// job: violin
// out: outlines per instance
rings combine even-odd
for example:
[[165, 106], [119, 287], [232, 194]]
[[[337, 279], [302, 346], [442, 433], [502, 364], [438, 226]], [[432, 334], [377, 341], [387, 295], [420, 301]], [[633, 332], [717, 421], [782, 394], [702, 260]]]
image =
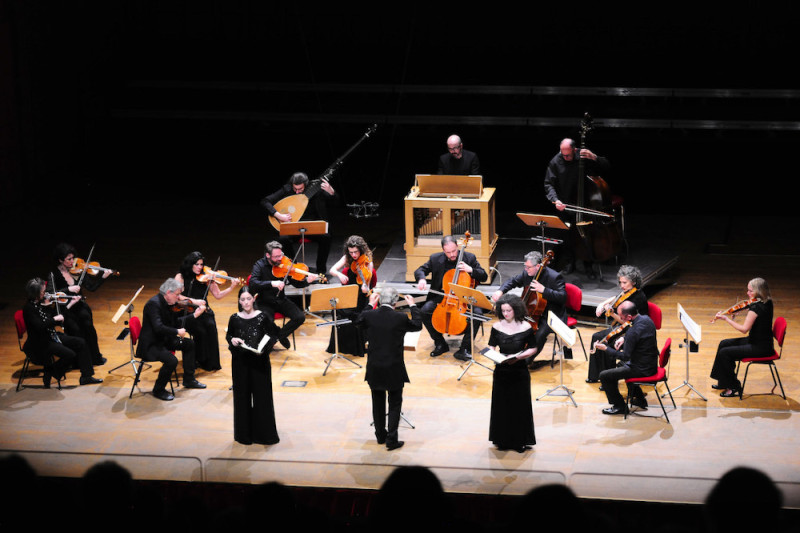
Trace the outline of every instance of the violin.
[[[620, 293], [616, 298], [611, 306], [605, 310], [605, 317], [611, 317], [615, 309], [622, 303], [634, 294], [638, 290], [635, 286], [628, 291]], [[602, 303], [601, 306], [612, 303], [610, 299]]]
[[[631, 327], [632, 323], [629, 321], [622, 324], [616, 328], [612, 330], [602, 339], [597, 342], [607, 345], [609, 341], [618, 336], [624, 333], [627, 329]], [[595, 349], [593, 345], [592, 348], [591, 353], [595, 353]]]
[[68, 271], [73, 275], [81, 275], [85, 273], [89, 275], [95, 276], [101, 273], [110, 272], [110, 275], [119, 276], [120, 274], [118, 271], [100, 266], [99, 262], [95, 261], [87, 262], [80, 258], [75, 258], [73, 267]]
[[184, 300], [179, 300], [174, 303], [170, 308], [172, 312], [179, 313], [187, 313], [185, 314], [193, 313], [197, 310], [199, 306], [193, 304], [188, 298]]
[[204, 283], [211, 281], [213, 281], [220, 285], [224, 284], [228, 281], [237, 281], [241, 285], [245, 285], [245, 280], [239, 276], [239, 278], [228, 276], [227, 272], [222, 270], [214, 270], [207, 266], [204, 266], [202, 273], [196, 276], [197, 281]]
[[41, 305], [47, 306], [55, 304], [65, 304], [72, 300], [79, 300], [84, 298], [80, 295], [70, 295], [66, 293], [60, 291], [52, 293], [45, 292], [44, 296], [44, 300]]
[[[468, 305], [456, 297], [451, 289], [434, 310], [432, 316], [432, 323], [436, 331], [443, 334], [456, 335], [463, 334], [467, 327], [467, 319], [464, 314]], [[458, 267], [462, 263], [465, 250], [471, 239], [470, 233], [466, 232], [456, 263], [456, 267], [446, 272], [442, 282], [442, 287], [448, 287], [452, 284], [474, 288], [475, 281], [470, 274]]]
[[[299, 281], [304, 281], [309, 274], [311, 274], [308, 270], [308, 266], [302, 263], [293, 263], [288, 257], [283, 256], [279, 265], [274, 265], [272, 268], [272, 274], [277, 278], [287, 279], [289, 277]], [[322, 274], [318, 274], [320, 283], [326, 283], [327, 281], [326, 277]]]
[[539, 268], [531, 282], [525, 289], [521, 297], [526, 306], [529, 315], [524, 318], [530, 322], [534, 331], [538, 330], [539, 321], [544, 312], [547, 305], [547, 300], [539, 293], [533, 289], [533, 283], [538, 281], [544, 269], [553, 258], [555, 254], [550, 250], [539, 264]]
[[[737, 303], [721, 313], [727, 315], [733, 315], [742, 310], [748, 308], [753, 304], [762, 301], [758, 298], [754, 298]], [[715, 315], [710, 322], [713, 323], [719, 318]]]
[[363, 254], [351, 262], [350, 269], [355, 273], [360, 285], [369, 285], [372, 277], [372, 270], [369, 265], [372, 263], [372, 258], [367, 255]]

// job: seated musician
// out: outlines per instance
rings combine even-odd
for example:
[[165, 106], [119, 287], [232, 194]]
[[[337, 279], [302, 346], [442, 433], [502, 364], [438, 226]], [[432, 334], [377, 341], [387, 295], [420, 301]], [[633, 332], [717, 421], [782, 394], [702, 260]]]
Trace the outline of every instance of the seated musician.
[[301, 289], [320, 278], [317, 274], [309, 273], [303, 281], [295, 279], [287, 273], [280, 276], [276, 275], [282, 273], [281, 269], [288, 270], [288, 264], [292, 261], [284, 256], [282, 245], [276, 241], [270, 241], [265, 244], [265, 256], [255, 263], [252, 270], [249, 282], [250, 289], [255, 295], [258, 309], [267, 315], [270, 321], [274, 321], [274, 312], [280, 312], [288, 319], [279, 332], [279, 341], [286, 349], [291, 346], [289, 336], [305, 322], [305, 316], [303, 310], [288, 298], [285, 291], [287, 284]]
[[[343, 309], [338, 312], [338, 319], [354, 319], [367, 303], [371, 290], [376, 284], [376, 280], [372, 275], [374, 266], [372, 260], [372, 253], [366, 241], [360, 235], [351, 235], [344, 243], [342, 257], [330, 268], [331, 277], [337, 277], [342, 285], [355, 284], [360, 286], [356, 307], [352, 309]], [[363, 356], [365, 351], [365, 340], [360, 326], [352, 323], [336, 326], [337, 332], [332, 328], [329, 345], [326, 351], [330, 353], [336, 353], [338, 344], [338, 352], [358, 356]]]
[[[629, 265], [622, 265], [618, 271], [617, 276], [621, 294], [603, 302], [596, 309], [596, 316], [599, 317], [604, 314], [613, 320], [611, 327], [594, 333], [590, 344], [591, 348], [598, 342], [602, 340], [622, 323], [616, 308], [624, 301], [629, 300], [635, 303], [638, 314], [643, 315], [649, 315], [648, 300], [642, 288], [642, 276], [640, 271], [637, 267]], [[616, 366], [615, 360], [605, 352], [598, 352], [592, 348], [589, 360], [589, 368], [586, 383], [595, 383], [599, 381], [599, 375], [602, 371]]]
[[[476, 283], [485, 282], [488, 278], [488, 274], [481, 266], [474, 254], [464, 251], [462, 261], [457, 265], [460, 250], [455, 237], [451, 236], [446, 236], [441, 239], [442, 252], [435, 253], [430, 256], [427, 262], [420, 266], [414, 273], [420, 292], [429, 288], [425, 278], [430, 274], [431, 278], [430, 290], [425, 303], [421, 309], [424, 325], [434, 342], [434, 348], [429, 356], [436, 357], [450, 351], [442, 332], [437, 331], [433, 324], [433, 314], [437, 307], [444, 297], [442, 293], [448, 291], [449, 287], [443, 287], [443, 280], [448, 272], [458, 267], [461, 272], [466, 272]], [[462, 339], [459, 350], [454, 354], [455, 358], [464, 361], [471, 359], [471, 342], [469, 334], [465, 334]], [[466, 330], [457, 334], [467, 333], [472, 326], [475, 336], [480, 328], [480, 321], [474, 320], [472, 325], [467, 321]], [[482, 314], [482, 309], [475, 307], [474, 314]]]
[[[579, 163], [582, 159], [585, 167], [586, 175], [601, 175], [609, 169], [608, 159], [599, 156], [587, 149], [583, 149], [579, 152], [574, 140], [566, 138], [561, 141], [560, 150], [548, 163], [544, 180], [545, 195], [549, 201], [553, 203], [560, 217], [567, 222], [575, 223], [575, 214], [564, 210], [570, 205], [584, 205], [584, 199], [577, 199]], [[575, 267], [574, 243], [567, 241], [563, 257], [565, 265], [563, 273], [568, 274], [574, 271]], [[584, 262], [585, 272], [590, 279], [597, 278], [590, 261]]]
[[[293, 195], [309, 194], [309, 178], [305, 173], [297, 172], [292, 175], [288, 182], [276, 191], [262, 199], [260, 203], [269, 215], [281, 222], [297, 222], [301, 217], [287, 213], [278, 212], [275, 206], [278, 202]], [[328, 181], [322, 179], [321, 184], [322, 194], [312, 194], [309, 198], [307, 207], [302, 217], [303, 220], [328, 220], [327, 202], [335, 197], [336, 193]], [[318, 246], [316, 262], [316, 273], [325, 274], [331, 243], [330, 233], [316, 235], [306, 235], [306, 238], [316, 242]], [[292, 258], [295, 254], [295, 243], [299, 237], [290, 235], [278, 236], [278, 240], [282, 245], [286, 254]]]
[[468, 150], [464, 150], [461, 138], [457, 135], [451, 135], [447, 140], [447, 144], [448, 152], [440, 156], [437, 173], [441, 175], [480, 175], [480, 163], [477, 154]]
[[[542, 254], [536, 250], [524, 255], [524, 267], [521, 273], [503, 283], [500, 288], [492, 296], [492, 301], [497, 302], [500, 297], [512, 289], [530, 287], [529, 295], [544, 298], [547, 303], [536, 324], [531, 324], [536, 328], [535, 339], [535, 352], [529, 359], [528, 364], [531, 369], [541, 365], [532, 363], [536, 356], [540, 353], [552, 330], [547, 323], [547, 314], [551, 311], [560, 319], [566, 323], [567, 315], [565, 306], [567, 297], [565, 282], [561, 274], [547, 266], [542, 267]], [[564, 357], [572, 359], [570, 349], [565, 349]], [[532, 299], [528, 297], [525, 305], [530, 307]]]
[[174, 278], [167, 278], [160, 287], [159, 293], [148, 300], [143, 309], [142, 327], [137, 345], [136, 356], [145, 361], [160, 361], [162, 365], [152, 392], [156, 398], [166, 401], [174, 400], [174, 396], [166, 390], [166, 386], [178, 363], [174, 351], [181, 351], [183, 363], [183, 385], [187, 388], [203, 389], [207, 387], [195, 379], [195, 348], [193, 339], [185, 338], [187, 322], [195, 319], [204, 313], [206, 306], [200, 305], [192, 313], [184, 314], [174, 307], [179, 304], [181, 294], [184, 288], [182, 283]]

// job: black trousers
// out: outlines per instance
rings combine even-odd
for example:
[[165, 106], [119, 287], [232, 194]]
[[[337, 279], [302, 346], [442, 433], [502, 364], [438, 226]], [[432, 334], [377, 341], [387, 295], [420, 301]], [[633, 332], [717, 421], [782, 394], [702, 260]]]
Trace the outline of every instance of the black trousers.
[[731, 389], [737, 389], [741, 388], [741, 384], [736, 375], [736, 362], [744, 358], [755, 357], [766, 357], [773, 354], [775, 348], [765, 347], [760, 347], [749, 343], [747, 337], [723, 339], [718, 346], [717, 353], [712, 368], [711, 377], [717, 380], [719, 386]]
[[[625, 400], [619, 391], [618, 382], [625, 379], [635, 377], [645, 377], [640, 373], [635, 371], [628, 366], [623, 364], [615, 368], [602, 371], [599, 376], [601, 382], [609, 403], [618, 408], [624, 408], [626, 404]], [[628, 385], [628, 394], [632, 399], [639, 400], [644, 400], [644, 394], [639, 385]]]
[[173, 351], [180, 351], [182, 356], [184, 372], [183, 376], [184, 384], [194, 380], [195, 368], [195, 354], [194, 343], [192, 339], [176, 337], [168, 341], [163, 345], [154, 345], [149, 348], [144, 359], [147, 361], [157, 361], [163, 363], [160, 370], [153, 390], [156, 392], [165, 390], [167, 384], [172, 374], [178, 366], [178, 360]]
[[[379, 441], [385, 440], [387, 444], [393, 444], [398, 442], [398, 430], [402, 404], [402, 396], [403, 388], [391, 391], [371, 389], [372, 401], [373, 420], [376, 436]], [[388, 419], [386, 408], [388, 398]]]
[[285, 323], [279, 330], [278, 338], [283, 339], [288, 337], [305, 322], [305, 314], [296, 304], [287, 298], [271, 300], [258, 304], [257, 307], [268, 317], [271, 322], [275, 322], [275, 311], [283, 314], [287, 319]]

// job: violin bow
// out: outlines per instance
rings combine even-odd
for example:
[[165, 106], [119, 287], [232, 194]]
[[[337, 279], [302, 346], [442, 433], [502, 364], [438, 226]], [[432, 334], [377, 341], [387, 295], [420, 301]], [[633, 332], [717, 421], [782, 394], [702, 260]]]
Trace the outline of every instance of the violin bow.
[[[206, 288], [203, 299], [207, 302], [207, 298], [209, 290], [210, 290], [211, 282], [210, 280], [206, 285]], [[220, 256], [218, 256], [214, 268], [212, 272], [216, 273], [217, 270], [220, 262]], [[193, 278], [192, 283], [195, 282]]]
[[89, 253], [85, 262], [84, 268], [78, 281], [77, 286], [81, 286], [85, 276], [88, 269], [88, 266], [91, 260], [91, 257], [95, 248], [96, 243], [93, 243]]

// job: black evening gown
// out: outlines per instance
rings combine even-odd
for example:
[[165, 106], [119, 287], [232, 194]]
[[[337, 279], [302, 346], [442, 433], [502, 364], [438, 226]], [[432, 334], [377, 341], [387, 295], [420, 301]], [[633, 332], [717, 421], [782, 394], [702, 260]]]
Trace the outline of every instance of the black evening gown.
[[[526, 446], [535, 444], [534, 426], [530, 384], [530, 376], [526, 359], [496, 365], [493, 374], [493, 383], [489, 438], [498, 448], [520, 450]], [[488, 344], [499, 348], [500, 352], [507, 355], [519, 352], [534, 344], [535, 340], [533, 329], [510, 335], [492, 328]]]
[[[234, 440], [243, 444], [275, 444], [279, 442], [276, 426], [273, 399], [269, 354], [278, 338], [278, 329], [263, 312], [252, 318], [245, 319], [236, 314], [232, 315], [229, 320], [227, 338], [232, 356], [231, 364], [233, 389]], [[230, 340], [235, 337], [243, 339], [247, 345], [256, 348], [265, 334], [272, 338], [261, 354], [230, 345]]]
[[[216, 371], [221, 369], [218, 332], [214, 313], [209, 304], [208, 299], [210, 294], [207, 290], [207, 283], [203, 283], [192, 277], [185, 284], [185, 295], [190, 298], [206, 300], [207, 304], [206, 311], [197, 318], [188, 319], [186, 328], [192, 336], [195, 344], [195, 356], [197, 366], [207, 371]], [[184, 275], [184, 280], [188, 279]]]
[[[343, 354], [347, 354], [360, 357], [365, 355], [365, 336], [360, 325], [358, 325], [351, 323], [338, 326], [332, 326], [330, 336], [329, 344], [326, 351], [331, 354], [335, 352], [336, 344], [336, 340], [338, 340], [338, 353]], [[348, 319], [355, 321], [355, 319], [366, 304], [368, 300], [366, 296], [359, 287], [357, 304], [355, 308], [337, 310], [337, 320]], [[348, 284], [359, 284], [356, 276], [349, 267], [347, 268]], [[337, 327], [337, 339], [334, 338], [334, 327]]]

